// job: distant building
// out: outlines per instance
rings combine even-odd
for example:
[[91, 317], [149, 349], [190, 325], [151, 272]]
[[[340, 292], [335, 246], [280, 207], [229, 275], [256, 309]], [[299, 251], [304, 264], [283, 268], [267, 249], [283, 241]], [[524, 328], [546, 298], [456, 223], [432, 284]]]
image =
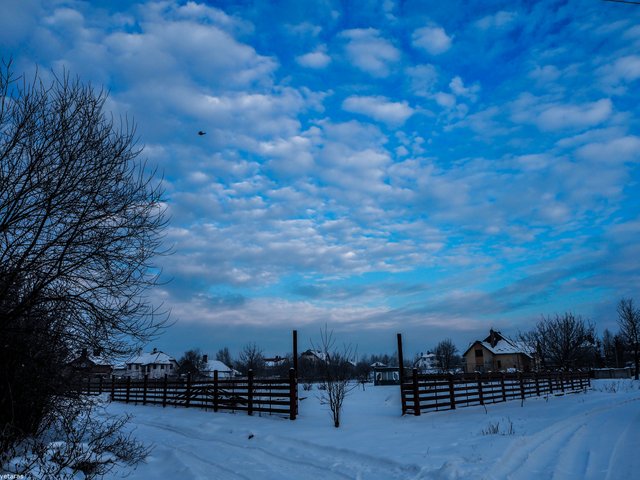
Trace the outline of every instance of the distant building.
[[155, 379], [164, 377], [164, 375], [173, 376], [177, 375], [178, 364], [176, 360], [169, 355], [154, 348], [152, 352], [139, 355], [127, 361], [124, 376], [136, 379], [140, 379], [148, 375], [148, 378]]
[[327, 356], [324, 352], [317, 350], [312, 350], [310, 349], [305, 351], [300, 354], [300, 360], [307, 360], [313, 362], [327, 362]]
[[232, 378], [240, 375], [240, 373], [218, 360], [210, 360], [206, 354], [203, 357], [203, 362], [204, 366], [202, 372], [201, 372], [203, 376], [213, 378], [214, 376], [214, 371], [218, 370], [218, 378]]
[[414, 364], [414, 368], [418, 369], [420, 373], [427, 374], [433, 374], [438, 373], [438, 364], [435, 353], [429, 352], [421, 353], [418, 359]]
[[387, 385], [400, 385], [400, 380], [399, 367], [387, 367], [389, 366], [377, 366], [373, 367], [374, 386]]
[[108, 360], [101, 356], [99, 351], [94, 351], [93, 356], [89, 354], [87, 349], [83, 349], [80, 355], [76, 358], [69, 362], [69, 366], [74, 374], [89, 377], [108, 377], [112, 374], [113, 366]]
[[467, 372], [517, 371], [529, 371], [534, 366], [533, 355], [530, 349], [521, 342], [514, 341], [504, 336], [498, 331], [491, 329], [488, 337], [481, 341], [479, 340], [473, 342], [463, 355]]

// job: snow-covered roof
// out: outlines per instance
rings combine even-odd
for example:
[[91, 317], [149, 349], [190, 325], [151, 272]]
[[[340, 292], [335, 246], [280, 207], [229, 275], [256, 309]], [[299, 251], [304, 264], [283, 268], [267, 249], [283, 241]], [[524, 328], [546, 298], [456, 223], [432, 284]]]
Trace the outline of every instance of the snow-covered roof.
[[212, 372], [216, 370], [220, 372], [229, 372], [233, 369], [222, 362], [217, 360], [208, 360], [205, 365], [204, 370], [210, 372]]
[[301, 356], [313, 356], [321, 360], [326, 361], [327, 357], [327, 353], [317, 350], [313, 350], [309, 349], [301, 354]]
[[[500, 333], [492, 330], [490, 336], [482, 341], [477, 341], [472, 343], [465, 353], [466, 354], [476, 343], [480, 343], [485, 348], [495, 355], [518, 354], [523, 354], [532, 357], [533, 355], [533, 351], [529, 346], [522, 342], [512, 340], [504, 336]], [[491, 339], [493, 338], [495, 343], [492, 345]]]
[[142, 365], [157, 364], [166, 364], [177, 363], [175, 359], [169, 355], [163, 352], [159, 351], [155, 351], [148, 353], [144, 353], [138, 356], [134, 357], [126, 362], [128, 364], [138, 364]]

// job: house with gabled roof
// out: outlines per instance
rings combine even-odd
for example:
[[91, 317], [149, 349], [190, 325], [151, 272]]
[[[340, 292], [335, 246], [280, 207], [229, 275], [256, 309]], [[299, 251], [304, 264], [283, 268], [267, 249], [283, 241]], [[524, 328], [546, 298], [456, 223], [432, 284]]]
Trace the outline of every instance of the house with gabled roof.
[[501, 334], [501, 332], [491, 329], [488, 337], [483, 340], [477, 340], [470, 345], [463, 355], [465, 365], [467, 373], [476, 372], [521, 371], [528, 371], [532, 369], [534, 365], [533, 352], [524, 343], [512, 340]]
[[101, 377], [108, 377], [112, 374], [113, 368], [112, 362], [102, 356], [100, 351], [98, 349], [94, 350], [92, 355], [88, 351], [88, 349], [84, 348], [79, 356], [70, 361], [68, 365], [74, 373], [74, 374], [86, 377], [92, 377], [96, 378]]
[[171, 356], [154, 348], [152, 352], [148, 353], [143, 353], [132, 358], [127, 361], [124, 376], [136, 379], [144, 378], [146, 374], [151, 379], [163, 378], [165, 374], [169, 376], [173, 376], [177, 375], [178, 366], [178, 362]]
[[203, 357], [203, 368], [201, 372], [203, 376], [211, 378], [215, 377], [213, 372], [218, 371], [218, 378], [232, 378], [236, 376], [241, 376], [240, 372], [228, 366], [224, 363], [222, 361], [209, 359], [208, 355], [204, 354]]

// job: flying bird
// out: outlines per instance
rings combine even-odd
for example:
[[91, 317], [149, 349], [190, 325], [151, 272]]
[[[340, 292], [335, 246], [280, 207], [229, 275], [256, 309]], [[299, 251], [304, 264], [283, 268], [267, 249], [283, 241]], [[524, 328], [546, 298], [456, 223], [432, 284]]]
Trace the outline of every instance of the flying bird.
[[201, 136], [205, 135], [207, 133], [203, 131], [198, 131], [198, 135]]

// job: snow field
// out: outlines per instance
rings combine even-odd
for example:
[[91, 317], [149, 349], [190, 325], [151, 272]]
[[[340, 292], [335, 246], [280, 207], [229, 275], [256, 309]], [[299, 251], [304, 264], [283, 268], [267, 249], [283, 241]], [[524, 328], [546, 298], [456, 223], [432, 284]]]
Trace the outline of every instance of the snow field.
[[[335, 429], [332, 425], [327, 407], [320, 404], [317, 391], [301, 391], [300, 416], [296, 421], [274, 416], [249, 417], [245, 414], [216, 413], [194, 409], [139, 406], [112, 403], [107, 408], [108, 414], [133, 413], [131, 425], [137, 438], [155, 447], [146, 461], [127, 478], [176, 480], [225, 479], [277, 480], [290, 479], [360, 479], [365, 480], [424, 479], [451, 480], [471, 478], [488, 479], [640, 479], [640, 457], [636, 452], [640, 439], [640, 382], [598, 379], [587, 393], [527, 398], [524, 402], [516, 401], [423, 414], [419, 417], [401, 415], [399, 387], [366, 387], [365, 392], [358, 388], [346, 399], [341, 428]], [[119, 478], [125, 471], [113, 471], [109, 478]]]

